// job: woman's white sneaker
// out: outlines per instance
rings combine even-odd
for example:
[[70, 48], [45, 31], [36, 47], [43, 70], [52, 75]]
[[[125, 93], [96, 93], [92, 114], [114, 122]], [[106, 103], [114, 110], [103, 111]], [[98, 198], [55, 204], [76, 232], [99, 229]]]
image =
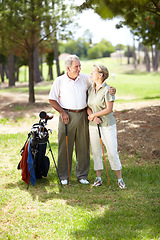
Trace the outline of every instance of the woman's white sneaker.
[[93, 186], [101, 186], [102, 184], [102, 180], [97, 178], [96, 179], [94, 182]]
[[126, 187], [124, 182], [123, 179], [118, 179], [118, 185], [121, 189], [125, 189]]

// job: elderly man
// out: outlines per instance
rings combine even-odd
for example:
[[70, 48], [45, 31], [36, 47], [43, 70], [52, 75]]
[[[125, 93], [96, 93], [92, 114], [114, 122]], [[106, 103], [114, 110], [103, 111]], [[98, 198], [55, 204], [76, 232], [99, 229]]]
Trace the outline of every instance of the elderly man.
[[[75, 143], [76, 161], [76, 176], [78, 181], [83, 184], [90, 184], [87, 180], [89, 170], [90, 162], [89, 141], [88, 122], [86, 109], [87, 105], [87, 92], [92, 83], [89, 75], [84, 74], [80, 73], [81, 69], [81, 65], [79, 59], [76, 55], [70, 55], [65, 62], [66, 69], [66, 73], [56, 78], [54, 81], [49, 94], [49, 101], [51, 105], [54, 109], [60, 113], [58, 131], [58, 169], [62, 184], [64, 185], [68, 184], [69, 173], [71, 172], [72, 162], [73, 148]], [[66, 159], [66, 138], [65, 125], [67, 125], [68, 135], [68, 140], [69, 162], [70, 168], [68, 172], [68, 165]], [[115, 93], [115, 89], [111, 88], [110, 92], [113, 94]]]

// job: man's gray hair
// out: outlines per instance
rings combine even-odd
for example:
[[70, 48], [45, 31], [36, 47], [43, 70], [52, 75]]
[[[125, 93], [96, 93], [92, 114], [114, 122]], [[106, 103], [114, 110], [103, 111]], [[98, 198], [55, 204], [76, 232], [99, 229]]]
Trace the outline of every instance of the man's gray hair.
[[66, 69], [67, 72], [67, 67], [71, 67], [73, 61], [75, 61], [79, 60], [79, 57], [76, 55], [71, 55], [67, 57], [65, 61], [65, 65]]

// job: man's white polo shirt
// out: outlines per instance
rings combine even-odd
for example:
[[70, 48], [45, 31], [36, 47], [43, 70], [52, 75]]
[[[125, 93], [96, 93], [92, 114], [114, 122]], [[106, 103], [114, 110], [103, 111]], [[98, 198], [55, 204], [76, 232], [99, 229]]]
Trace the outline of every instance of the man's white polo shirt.
[[67, 75], [66, 73], [56, 78], [54, 81], [49, 94], [49, 99], [54, 100], [56, 100], [62, 108], [69, 109], [79, 110], [85, 108], [87, 105], [87, 92], [92, 83], [91, 79], [89, 75], [80, 73], [78, 77], [74, 80], [70, 79]]

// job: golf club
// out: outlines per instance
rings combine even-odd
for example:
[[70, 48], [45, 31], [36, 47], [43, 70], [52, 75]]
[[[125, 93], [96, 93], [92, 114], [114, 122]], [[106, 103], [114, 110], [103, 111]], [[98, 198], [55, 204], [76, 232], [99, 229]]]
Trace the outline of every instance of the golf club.
[[108, 182], [110, 190], [116, 191], [114, 190], [116, 189], [112, 189], [110, 185], [110, 182], [108, 173], [106, 161], [104, 151], [102, 140], [101, 136], [100, 127], [98, 123], [97, 125], [99, 134], [101, 145], [102, 150], [103, 154], [104, 161], [105, 163], [105, 167], [107, 175]]

